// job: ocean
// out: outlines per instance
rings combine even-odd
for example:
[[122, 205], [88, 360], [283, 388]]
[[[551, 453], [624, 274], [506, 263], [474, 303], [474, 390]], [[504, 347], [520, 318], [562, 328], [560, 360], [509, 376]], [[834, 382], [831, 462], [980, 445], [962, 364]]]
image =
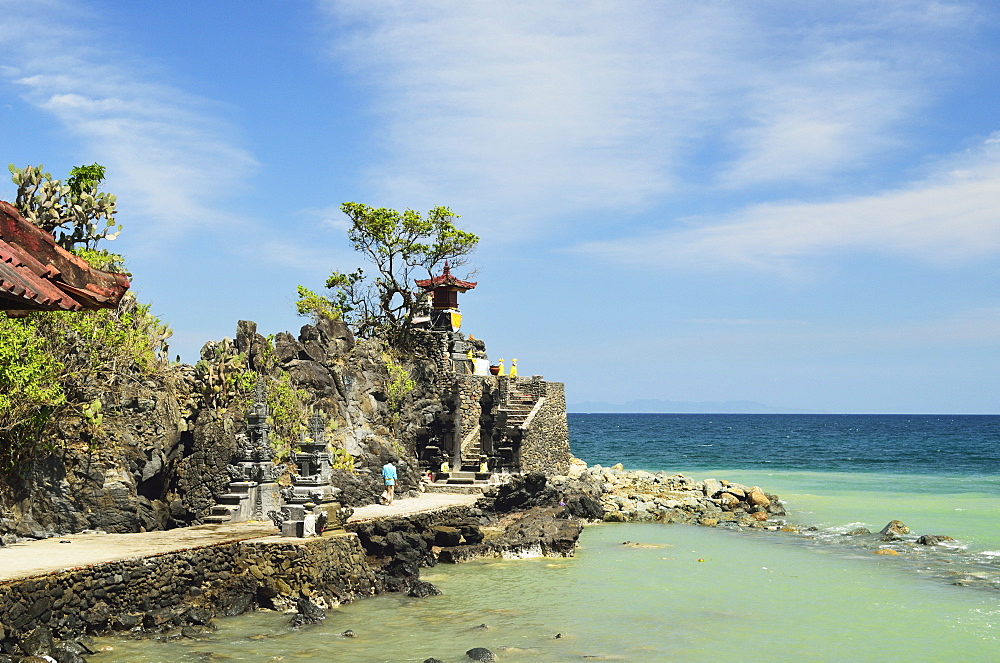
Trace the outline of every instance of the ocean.
[[[574, 559], [487, 560], [423, 570], [444, 594], [426, 599], [382, 596], [331, 609], [324, 624], [294, 630], [287, 627], [288, 616], [265, 611], [218, 621], [219, 631], [203, 639], [159, 642], [106, 638], [98, 644], [112, 649], [92, 657], [95, 662], [144, 661], [422, 661], [429, 657], [459, 663], [471, 647], [488, 647], [500, 661], [686, 661], [704, 658], [763, 657], [776, 661], [931, 661], [994, 660], [1000, 657], [1000, 416], [570, 414], [572, 452], [592, 464], [681, 473], [700, 479], [711, 477], [759, 486], [783, 499], [790, 522], [806, 530], [801, 533], [732, 531], [687, 525], [603, 524], [587, 527]], [[874, 554], [880, 546], [845, 533], [864, 526], [875, 533], [893, 519], [903, 521], [915, 534], [950, 535], [945, 547], [899, 546], [901, 555]]]

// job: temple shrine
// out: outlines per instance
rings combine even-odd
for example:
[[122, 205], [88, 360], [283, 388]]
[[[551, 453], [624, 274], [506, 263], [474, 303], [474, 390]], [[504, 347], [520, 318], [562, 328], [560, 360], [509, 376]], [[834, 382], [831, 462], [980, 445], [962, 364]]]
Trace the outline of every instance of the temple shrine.
[[476, 287], [478, 282], [463, 281], [451, 274], [449, 262], [445, 261], [443, 273], [430, 279], [416, 280], [416, 285], [430, 295], [432, 299], [429, 320], [431, 329], [435, 330], [457, 332], [461, 326], [462, 316], [458, 307], [458, 293], [463, 293]]
[[501, 480], [501, 474], [538, 471], [561, 473], [567, 471], [570, 459], [563, 384], [545, 381], [542, 376], [519, 377], [515, 359], [508, 374], [504, 374], [501, 361], [491, 367], [483, 340], [461, 333], [462, 316], [458, 307], [458, 295], [476, 287], [478, 282], [462, 281], [452, 274], [448, 262], [439, 276], [414, 282], [430, 300], [429, 312], [413, 318], [414, 336], [424, 355], [437, 363], [444, 406], [439, 415], [429, 418], [415, 444], [421, 472], [430, 473], [434, 480], [425, 489], [452, 492], [464, 488], [475, 490], [478, 484]]

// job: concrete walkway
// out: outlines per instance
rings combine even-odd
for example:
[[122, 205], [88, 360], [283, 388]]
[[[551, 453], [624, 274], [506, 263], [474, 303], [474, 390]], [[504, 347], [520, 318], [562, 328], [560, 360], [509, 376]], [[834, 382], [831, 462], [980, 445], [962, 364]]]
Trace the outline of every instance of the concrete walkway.
[[[145, 533], [117, 534], [94, 533], [65, 535], [48, 539], [23, 542], [0, 547], [0, 583], [8, 581], [119, 560], [153, 556], [175, 551], [250, 539], [276, 537], [274, 525], [270, 521], [258, 522], [214, 524]], [[357, 508], [349, 522], [369, 520], [389, 516], [402, 516], [475, 503], [478, 495], [422, 494], [418, 498], [398, 499], [391, 505], [373, 505]]]
[[476, 494], [422, 493], [418, 498], [405, 498], [397, 499], [390, 505], [382, 505], [378, 504], [355, 508], [354, 515], [347, 521], [352, 522], [376, 519], [382, 517], [395, 517], [438, 510], [456, 506], [472, 506], [482, 495]]

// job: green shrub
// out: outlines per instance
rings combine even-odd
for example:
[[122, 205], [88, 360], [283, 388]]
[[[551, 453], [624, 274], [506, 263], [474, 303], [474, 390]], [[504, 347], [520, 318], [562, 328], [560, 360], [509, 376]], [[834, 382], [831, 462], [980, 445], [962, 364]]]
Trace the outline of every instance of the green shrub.
[[28, 459], [38, 451], [53, 448], [55, 444], [48, 437], [48, 426], [56, 415], [70, 414], [82, 418], [92, 436], [101, 431], [103, 403], [118, 397], [116, 393], [125, 383], [153, 373], [163, 363], [169, 329], [150, 313], [147, 305], [138, 304], [132, 294], [127, 294], [118, 308], [75, 312], [34, 312], [23, 318], [0, 317], [0, 470], [9, 471], [19, 462]]
[[43, 444], [40, 439], [41, 433], [53, 413], [67, 402], [60, 379], [64, 366], [50, 353], [46, 339], [39, 334], [36, 321], [32, 319], [15, 319], [0, 315], [0, 436], [5, 439], [0, 444], [0, 470], [8, 471]]

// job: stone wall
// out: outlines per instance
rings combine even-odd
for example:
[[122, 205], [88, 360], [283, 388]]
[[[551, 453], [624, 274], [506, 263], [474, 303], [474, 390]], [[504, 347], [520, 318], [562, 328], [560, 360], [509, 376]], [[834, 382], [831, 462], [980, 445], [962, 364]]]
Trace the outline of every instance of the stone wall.
[[226, 543], [142, 558], [116, 561], [0, 584], [0, 649], [8, 653], [16, 651], [15, 644], [37, 627], [47, 627], [58, 639], [137, 628], [156, 629], [204, 622], [215, 614], [236, 615], [256, 607], [294, 602], [298, 597], [322, 598], [329, 604], [375, 594], [381, 587], [356, 534], [342, 534], [302, 540], [270, 539]]
[[564, 384], [556, 382], [544, 382], [539, 379], [530, 381], [525, 388], [541, 392], [538, 397], [546, 399], [528, 425], [521, 442], [520, 459], [520, 468], [522, 472], [540, 472], [550, 475], [562, 475], [568, 472], [571, 457]]
[[[564, 384], [544, 381], [541, 376], [518, 378], [452, 374], [450, 391], [453, 395], [452, 407], [440, 414], [452, 417], [457, 413], [457, 430], [447, 442], [447, 458], [452, 459], [455, 443], [463, 440], [479, 427], [479, 440], [482, 452], [490, 456], [495, 448], [511, 445], [519, 450], [516, 461], [518, 470], [524, 472], [542, 472], [548, 474], [565, 474], [569, 469], [570, 453]], [[541, 404], [534, 416], [523, 429], [508, 427], [504, 410], [521, 395], [527, 395]]]

